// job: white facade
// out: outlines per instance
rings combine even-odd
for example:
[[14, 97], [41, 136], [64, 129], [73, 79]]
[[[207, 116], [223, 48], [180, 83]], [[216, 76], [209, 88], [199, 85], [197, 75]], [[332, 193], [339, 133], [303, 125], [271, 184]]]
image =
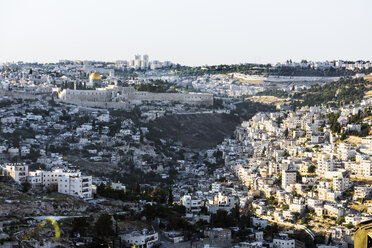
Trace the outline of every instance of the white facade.
[[200, 199], [194, 198], [190, 195], [184, 195], [181, 199], [181, 205], [185, 206], [187, 212], [200, 212], [201, 208], [203, 205], [203, 201]]
[[334, 177], [333, 180], [333, 190], [336, 191], [341, 191], [341, 192], [349, 188], [350, 181], [349, 176], [345, 174], [343, 174], [343, 177]]
[[88, 199], [92, 198], [92, 177], [90, 176], [83, 176], [82, 177], [81, 172], [64, 172], [63, 174], [59, 176], [58, 187], [58, 192], [64, 194], [72, 195], [73, 196], [77, 196], [81, 198]]
[[128, 233], [120, 234], [119, 235], [122, 241], [124, 241], [128, 244], [130, 245], [134, 245], [139, 248], [151, 248], [158, 240], [158, 233], [156, 232], [147, 232], [147, 230], [141, 231], [143, 232], [136, 231]]
[[239, 205], [239, 199], [237, 196], [229, 195], [224, 195], [220, 192], [216, 195], [215, 195], [213, 199], [210, 199], [207, 205], [208, 211], [211, 213], [215, 213], [219, 210], [225, 210], [228, 212], [230, 212], [238, 203]]
[[214, 193], [220, 192], [222, 187], [221, 188], [221, 183], [212, 183], [212, 192], [216, 192]]
[[8, 149], [9, 156], [11, 157], [15, 157], [19, 156], [19, 148], [16, 148], [12, 147]]
[[117, 183], [111, 183], [111, 185], [112, 189], [119, 190], [127, 191], [126, 190], [126, 186], [119, 182]]
[[[297, 241], [294, 239], [273, 239], [273, 243], [275, 248], [294, 248], [301, 247], [301, 243]], [[305, 247], [304, 244], [303, 247]]]
[[16, 163], [18, 164], [7, 164], [5, 167], [5, 173], [14, 179], [15, 182], [20, 183], [25, 182], [27, 178], [28, 172], [28, 166], [20, 163]]
[[353, 197], [353, 200], [357, 200], [358, 198], [363, 199], [366, 197], [367, 197], [372, 194], [372, 186], [370, 185], [368, 186], [358, 186], [354, 188], [354, 191], [355, 193]]
[[55, 169], [57, 170], [50, 171], [38, 170], [31, 172], [28, 173], [27, 181], [32, 184], [37, 185], [37, 184], [47, 187], [54, 185], [58, 185], [58, 180], [59, 176], [64, 172], [60, 169]]
[[283, 170], [282, 173], [282, 188], [287, 191], [289, 185], [297, 183], [296, 182], [296, 171], [288, 170]]

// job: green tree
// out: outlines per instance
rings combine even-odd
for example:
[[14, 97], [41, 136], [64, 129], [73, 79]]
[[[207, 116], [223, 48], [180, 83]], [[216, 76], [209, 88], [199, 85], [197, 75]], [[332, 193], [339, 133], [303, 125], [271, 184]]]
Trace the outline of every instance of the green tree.
[[141, 192], [141, 188], [138, 181], [136, 183], [135, 192], [138, 194], [142, 193]]
[[344, 226], [349, 229], [353, 229], [354, 227], [354, 226], [351, 222], [346, 225]]
[[340, 217], [342, 218], [340, 218], [335, 222], [339, 225], [340, 225], [345, 222], [345, 217]]
[[72, 221], [72, 231], [71, 229], [72, 234], [76, 234], [79, 233], [81, 235], [85, 235], [87, 231], [88, 230], [90, 225], [89, 226], [88, 218], [84, 217], [80, 217], [82, 218], [74, 218]]
[[314, 173], [316, 168], [314, 165], [310, 165], [308, 168], [308, 173]]
[[169, 189], [168, 204], [168, 205], [172, 205], [173, 203], [173, 194], [171, 186]]
[[95, 224], [94, 229], [94, 230], [96, 234], [99, 238], [104, 238], [113, 235], [114, 232], [112, 226], [113, 224], [111, 216], [107, 213], [102, 213], [99, 217]]
[[284, 133], [283, 133], [285, 137], [288, 137], [289, 133], [288, 127], [287, 129], [285, 129]]
[[302, 181], [302, 176], [299, 171], [296, 171], [296, 182], [301, 183]]
[[31, 147], [30, 152], [27, 156], [27, 158], [33, 160], [31, 161], [36, 162], [38, 158], [40, 155], [40, 151], [36, 149], [32, 148]]
[[22, 189], [21, 187], [21, 192], [25, 193], [28, 192], [31, 187], [31, 184], [29, 182], [25, 181], [26, 182], [22, 182], [21, 185]]
[[200, 210], [200, 214], [202, 214], [207, 215], [208, 213], [208, 208], [206, 206], [202, 206]]
[[267, 197], [268, 204], [272, 206], [276, 206], [278, 203], [274, 196], [272, 194], [268, 199]]
[[228, 213], [226, 210], [224, 210], [218, 209], [215, 215], [214, 213], [212, 216], [212, 220], [213, 226], [218, 227], [226, 227], [230, 226], [231, 220], [231, 218], [229, 218]]

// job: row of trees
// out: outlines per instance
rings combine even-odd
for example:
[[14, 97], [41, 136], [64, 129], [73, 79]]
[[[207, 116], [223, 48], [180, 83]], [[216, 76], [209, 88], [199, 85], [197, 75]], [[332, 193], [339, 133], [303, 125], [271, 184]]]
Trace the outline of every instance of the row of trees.
[[104, 197], [114, 199], [125, 201], [133, 201], [144, 200], [156, 202], [160, 204], [167, 204], [167, 203], [171, 204], [173, 200], [172, 192], [171, 189], [166, 189], [158, 187], [153, 189], [147, 188], [142, 189], [138, 183], [137, 183], [135, 188], [132, 190], [126, 190], [128, 191], [114, 189], [109, 185], [100, 184], [97, 188], [97, 194]]
[[113, 238], [115, 234], [115, 230], [113, 228], [113, 220], [112, 216], [105, 212], [102, 212], [98, 217], [95, 222], [93, 216], [87, 217], [83, 217], [75, 218], [66, 221], [71, 227], [69, 234], [73, 237], [80, 236], [93, 236], [93, 241], [89, 247], [108, 247], [107, 242]]
[[362, 78], [341, 78], [340, 80], [323, 85], [313, 85], [310, 89], [304, 90], [300, 92], [294, 93], [292, 100], [292, 106], [295, 107], [321, 105], [339, 106], [362, 100], [367, 89], [368, 82]]
[[150, 80], [150, 82], [149, 83], [145, 83], [139, 84], [135, 86], [135, 89], [139, 91], [144, 91], [158, 93], [165, 93], [163, 92], [171, 93], [175, 93], [178, 91], [174, 88], [171, 88], [175, 86], [167, 81], [159, 80]]
[[268, 66], [264, 65], [250, 64], [242, 64], [228, 65], [225, 64], [221, 65], [217, 65], [198, 67], [179, 66], [174, 72], [177, 74], [184, 76], [199, 76], [213, 74], [224, 74], [237, 72], [237, 73], [261, 75], [265, 70]]
[[347, 70], [344, 68], [337, 68], [319, 69], [308, 67], [278, 67], [270, 70], [270, 74], [274, 75], [283, 76], [321, 76], [330, 77], [347, 76], [351, 76], [355, 75], [356, 71]]
[[353, 131], [348, 130], [343, 132], [342, 133], [342, 128], [341, 124], [337, 121], [341, 114], [340, 110], [336, 113], [329, 113], [328, 116], [331, 131], [334, 133], [341, 134], [341, 139], [343, 140], [347, 138], [348, 136], [353, 135], [361, 137], [365, 137], [369, 135], [370, 127], [367, 123], [362, 123], [363, 118], [366, 116], [371, 115], [371, 111], [370, 109], [366, 112], [368, 113], [362, 113], [364, 112], [360, 111], [356, 114], [349, 117], [348, 122], [351, 123], [356, 124], [360, 124], [361, 126], [361, 131], [359, 132], [355, 130]]
[[321, 76], [330, 77], [349, 76], [353, 76], [357, 73], [363, 73], [367, 74], [372, 72], [372, 69], [362, 69], [354, 71], [348, 70], [344, 68], [331, 68], [323, 69], [307, 67], [287, 67], [285, 66], [273, 68], [270, 64], [265, 65], [261, 64], [243, 64], [227, 65], [221, 64], [223, 65], [218, 65], [198, 67], [194, 67], [180, 66], [175, 69], [174, 72], [181, 75], [186, 76], [198, 76], [212, 74], [219, 74], [238, 73], [258, 75], [264, 75], [287, 76]]
[[273, 89], [267, 89], [269, 90], [265, 90], [261, 92], [259, 92], [255, 95], [260, 96], [274, 96], [280, 98], [285, 98], [289, 97], [289, 96], [288, 92], [284, 91], [285, 90]]

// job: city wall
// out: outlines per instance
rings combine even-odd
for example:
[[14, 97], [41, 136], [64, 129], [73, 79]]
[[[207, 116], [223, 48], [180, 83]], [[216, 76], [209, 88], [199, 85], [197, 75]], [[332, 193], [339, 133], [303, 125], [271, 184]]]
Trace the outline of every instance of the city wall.
[[127, 108], [127, 104], [124, 102], [99, 102], [87, 101], [69, 100], [56, 100], [56, 102], [65, 103], [71, 104], [79, 106], [95, 108], [116, 109], [125, 109]]
[[204, 105], [208, 106], [213, 105], [213, 95], [211, 94], [206, 94], [192, 93], [188, 94], [178, 93], [162, 93], [142, 92], [138, 91], [128, 95], [128, 101], [163, 101], [179, 102], [181, 103], [195, 105]]
[[29, 93], [23, 92], [7, 91], [9, 90], [0, 89], [0, 95], [8, 96], [9, 97], [13, 98], [30, 99], [41, 99], [46, 96], [45, 94], [43, 95], [39, 94], [37, 95]]

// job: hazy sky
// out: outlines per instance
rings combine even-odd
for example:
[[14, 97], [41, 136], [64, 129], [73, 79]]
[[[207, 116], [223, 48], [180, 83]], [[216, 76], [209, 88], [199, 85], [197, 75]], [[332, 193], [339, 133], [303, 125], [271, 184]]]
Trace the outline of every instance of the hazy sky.
[[355, 60], [359, 59], [372, 60], [372, 0], [366, 0], [234, 0], [94, 0], [0, 0], [0, 62], [24, 61], [52, 62], [61, 59], [80, 59], [114, 61], [120, 59], [132, 59], [134, 54], [149, 54], [150, 59], [167, 60], [188, 65], [225, 64], [252, 62], [262, 63], [282, 61], [289, 59], [331, 60], [336, 59]]

